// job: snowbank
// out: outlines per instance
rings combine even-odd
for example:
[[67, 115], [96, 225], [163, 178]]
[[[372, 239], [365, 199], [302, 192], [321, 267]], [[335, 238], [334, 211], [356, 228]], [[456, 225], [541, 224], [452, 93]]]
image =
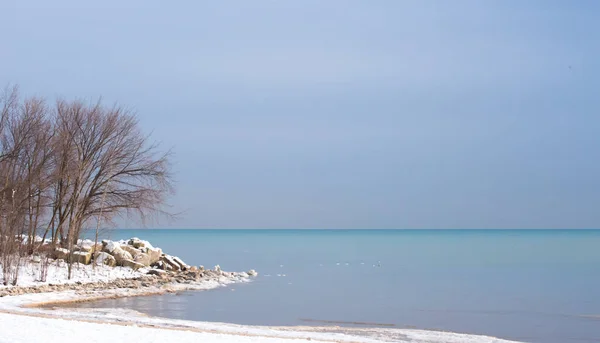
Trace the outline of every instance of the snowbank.
[[[94, 269], [92, 265], [86, 265], [75, 263], [72, 270], [72, 278], [68, 280], [68, 271], [67, 264], [63, 261], [57, 260], [53, 261], [48, 267], [47, 277], [45, 282], [41, 282], [42, 264], [34, 262], [31, 260], [27, 260], [20, 266], [17, 286], [22, 287], [40, 286], [50, 284], [66, 284], [83, 283], [108, 282], [120, 279], [129, 279], [139, 277], [145, 274], [146, 270], [141, 269], [136, 271], [126, 267], [112, 267], [102, 264], [96, 265]], [[0, 280], [3, 279], [2, 271], [0, 267]], [[5, 287], [13, 287], [9, 286], [0, 285], [0, 290]]]
[[[176, 330], [169, 330], [145, 327], [110, 325], [77, 321], [60, 320], [38, 317], [34, 318], [16, 315], [0, 314], [0, 332], [2, 332], [2, 341], [16, 343], [36, 343], [40, 342], [55, 343], [84, 342], [88, 343], [103, 342], [131, 342], [141, 340], [146, 343], [154, 342], [161, 343], [167, 342], [190, 343], [194, 342], [213, 343], [227, 343], [231, 342], [248, 343], [277, 343], [283, 341], [279, 338], [250, 336]], [[303, 339], [291, 339], [284, 342], [307, 342]], [[321, 341], [310, 341], [319, 343]]]

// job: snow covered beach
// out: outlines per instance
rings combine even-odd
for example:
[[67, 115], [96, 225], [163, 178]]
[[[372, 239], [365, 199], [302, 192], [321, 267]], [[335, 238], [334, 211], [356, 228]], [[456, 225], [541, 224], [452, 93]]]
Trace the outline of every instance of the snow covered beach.
[[[143, 337], [145, 342], [166, 342], [164, 341], [225, 343], [232, 342], [339, 342], [372, 343], [376, 342], [449, 343], [509, 343], [509, 341], [489, 337], [431, 331], [391, 329], [349, 329], [318, 327], [258, 327], [219, 323], [198, 322], [148, 317], [134, 311], [119, 309], [95, 309], [77, 310], [65, 308], [45, 309], [34, 306], [40, 303], [94, 299], [109, 296], [133, 296], [146, 294], [141, 291], [119, 289], [113, 292], [107, 291], [78, 292], [72, 291], [30, 294], [0, 298], [0, 322], [1, 342], [80, 342], [83, 337], [89, 342], [123, 341]], [[219, 285], [214, 283], [205, 287], [217, 286]]]
[[[183, 266], [178, 271], [159, 268], [160, 264], [135, 268], [105, 264], [107, 257], [103, 255], [103, 260], [94, 267], [90, 264], [79, 263], [74, 266], [71, 280], [67, 279], [66, 265], [58, 259], [49, 264], [48, 274], [45, 282], [39, 282], [40, 262], [26, 261], [19, 272], [19, 285], [15, 287], [9, 286], [0, 286], [0, 330], [3, 334], [0, 342], [78, 342], [84, 339], [92, 342], [123, 341], [144, 336], [144, 341], [157, 342], [173, 341], [184, 342], [299, 342], [303, 341], [320, 342], [368, 342], [479, 343], [507, 343], [508, 341], [489, 337], [421, 330], [346, 328], [330, 327], [264, 327], [167, 319], [150, 317], [134, 311], [121, 309], [74, 309], [63, 307], [54, 307], [50, 305], [118, 297], [141, 296], [188, 290], [206, 290], [237, 282], [252, 281], [249, 273], [232, 273], [221, 271], [219, 267], [209, 270], [199, 267]], [[104, 242], [102, 251], [129, 250], [126, 246], [138, 239], [118, 242]], [[80, 246], [85, 246], [86, 242], [81, 242]], [[144, 243], [148, 249], [152, 245]]]

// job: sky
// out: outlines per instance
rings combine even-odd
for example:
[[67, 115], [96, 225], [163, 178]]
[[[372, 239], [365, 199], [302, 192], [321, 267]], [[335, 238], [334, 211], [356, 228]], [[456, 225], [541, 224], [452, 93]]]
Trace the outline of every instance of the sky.
[[[172, 212], [184, 212], [178, 221], [152, 224], [160, 227], [211, 228], [600, 228], [600, 26], [598, 1], [509, 0], [403, 1], [308, 0], [296, 1], [152, 1], [0, 0], [0, 84], [18, 84], [25, 95], [93, 100], [101, 96], [108, 105], [117, 102], [136, 110], [144, 131], [175, 153], [173, 161], [177, 192], [169, 201]], [[137, 227], [139, 223], [124, 221], [121, 226]]]

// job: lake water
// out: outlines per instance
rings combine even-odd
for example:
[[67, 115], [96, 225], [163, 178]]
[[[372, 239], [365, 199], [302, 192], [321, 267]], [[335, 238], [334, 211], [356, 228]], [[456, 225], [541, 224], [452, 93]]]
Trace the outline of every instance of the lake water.
[[275, 230], [115, 230], [107, 234], [111, 239], [142, 238], [170, 253], [178, 255], [189, 264], [211, 267], [217, 264], [227, 271], [257, 270], [260, 274], [253, 282], [204, 292], [187, 292], [183, 294], [109, 300], [81, 304], [80, 307], [117, 307], [130, 308], [156, 316], [181, 319], [257, 325], [324, 325], [328, 322], [366, 323], [403, 328], [437, 329], [487, 335], [530, 342], [559, 343], [600, 342], [600, 230]]

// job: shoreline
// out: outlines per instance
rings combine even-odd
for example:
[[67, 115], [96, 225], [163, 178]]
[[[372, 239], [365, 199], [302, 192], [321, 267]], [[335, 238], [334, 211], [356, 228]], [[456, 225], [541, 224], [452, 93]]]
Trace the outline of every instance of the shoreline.
[[[187, 291], [198, 291], [214, 289], [231, 284], [249, 282], [259, 274], [253, 270], [246, 272], [225, 272], [217, 265], [212, 269], [190, 266], [177, 257], [163, 253], [160, 248], [154, 248], [149, 242], [134, 238], [115, 242], [106, 240], [102, 242], [101, 252], [96, 254], [90, 241], [81, 241], [77, 251], [80, 256], [87, 256], [84, 263], [75, 263], [73, 278], [67, 278], [65, 262], [59, 256], [66, 256], [70, 252], [58, 249], [54, 261], [46, 266], [52, 270], [50, 280], [38, 282], [42, 264], [32, 258], [25, 262], [19, 275], [20, 286], [0, 286], [0, 332], [15, 331], [14, 326], [27, 329], [31, 321], [38, 321], [52, 337], [61, 337], [60, 343], [79, 342], [82, 338], [81, 333], [92, 330], [113, 336], [117, 330], [125, 335], [144, 335], [152, 340], [163, 335], [162, 341], [226, 343], [244, 340], [254, 343], [278, 342], [282, 340], [298, 342], [378, 343], [384, 342], [463, 343], [515, 343], [510, 341], [487, 336], [464, 334], [441, 331], [380, 327], [298, 326], [257, 326], [163, 318], [151, 316], [133, 310], [117, 308], [72, 308], [68, 304], [129, 297], [150, 296]], [[30, 343], [46, 340], [47, 336], [41, 336], [36, 340], [29, 336], [15, 336], [11, 342]], [[115, 337], [111, 340], [122, 341], [121, 337]], [[103, 335], [98, 342], [105, 342]], [[84, 334], [87, 342], [91, 338]]]
[[156, 295], [186, 291], [214, 289], [238, 282], [249, 282], [248, 279], [233, 280], [225, 276], [225, 278], [209, 279], [192, 284], [169, 283], [162, 287], [118, 288], [99, 290], [68, 290], [45, 293], [30, 293], [0, 298], [0, 314], [29, 318], [33, 317], [49, 320], [65, 320], [97, 325], [110, 329], [107, 325], [116, 325], [129, 328], [166, 330], [176, 332], [190, 332], [229, 337], [230, 341], [236, 341], [242, 337], [261, 342], [270, 340], [359, 343], [396, 342], [457, 343], [511, 343], [515, 342], [492, 337], [427, 330], [384, 328], [349, 328], [334, 326], [255, 326], [172, 319], [149, 316], [132, 310], [114, 308], [100, 309], [77, 309], [64, 306], [69, 304], [115, 298]]

